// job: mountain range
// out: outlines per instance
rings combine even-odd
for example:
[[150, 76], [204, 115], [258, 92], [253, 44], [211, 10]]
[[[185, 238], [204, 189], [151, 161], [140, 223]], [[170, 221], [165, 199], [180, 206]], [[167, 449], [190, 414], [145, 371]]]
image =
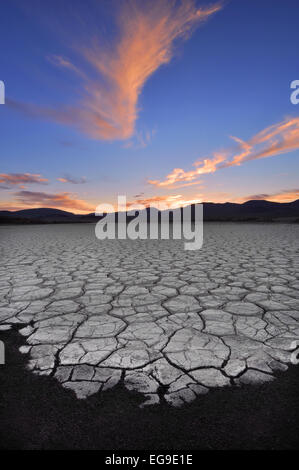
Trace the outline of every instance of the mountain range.
[[[203, 207], [204, 221], [245, 221], [268, 222], [274, 221], [281, 222], [299, 222], [299, 199], [293, 202], [283, 203], [274, 202], [263, 200], [251, 200], [241, 204], [235, 203], [218, 203], [204, 202]], [[0, 224], [16, 224], [49, 223], [90, 223], [95, 222], [101, 218], [92, 213], [84, 215], [51, 208], [33, 208], [16, 211], [0, 211]], [[191, 208], [192, 219], [194, 220], [194, 204]], [[127, 216], [127, 222], [135, 217]], [[118, 216], [116, 212], [116, 221]]]

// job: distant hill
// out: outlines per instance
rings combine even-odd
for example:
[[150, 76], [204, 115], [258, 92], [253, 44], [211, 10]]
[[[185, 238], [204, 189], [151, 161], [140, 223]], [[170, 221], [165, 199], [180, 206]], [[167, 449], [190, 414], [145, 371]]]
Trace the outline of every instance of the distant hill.
[[232, 203], [204, 203], [204, 220], [217, 220], [221, 221], [230, 220], [262, 220], [267, 221], [272, 219], [289, 218], [299, 218], [299, 200], [288, 203], [281, 203], [262, 200], [251, 200], [242, 204]]
[[13, 212], [12, 214], [15, 216], [26, 217], [34, 218], [39, 217], [67, 217], [74, 216], [75, 214], [65, 211], [57, 209], [49, 208], [36, 208], [32, 209], [27, 209]]
[[[274, 221], [279, 222], [299, 222], [299, 200], [288, 203], [280, 203], [263, 200], [251, 200], [241, 204], [235, 203], [215, 203], [207, 202], [203, 203], [204, 209], [204, 221], [245, 221], [268, 222]], [[83, 215], [52, 208], [35, 208], [16, 211], [0, 211], [0, 224], [16, 224], [49, 223], [90, 223], [95, 222], [101, 218], [96, 217], [94, 213]], [[194, 204], [191, 207], [192, 220], [194, 220]], [[127, 216], [128, 221], [135, 217]], [[116, 221], [119, 215], [116, 212]]]

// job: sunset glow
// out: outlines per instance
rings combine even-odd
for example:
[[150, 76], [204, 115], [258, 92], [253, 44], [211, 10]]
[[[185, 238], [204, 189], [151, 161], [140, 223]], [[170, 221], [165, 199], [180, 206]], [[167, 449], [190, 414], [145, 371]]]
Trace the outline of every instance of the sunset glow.
[[[55, 9], [47, 2], [25, 1], [16, 0], [13, 8], [7, 3], [3, 12], [11, 21], [11, 29], [3, 25], [1, 42], [9, 42], [11, 50], [3, 53], [2, 79], [5, 84], [6, 96], [5, 105], [0, 106], [2, 162], [0, 177], [1, 210], [18, 210], [26, 208], [49, 207], [80, 213], [94, 212], [99, 203], [116, 205], [117, 194], [125, 194], [131, 208], [136, 204], [179, 207], [198, 202], [243, 202], [254, 198], [287, 203], [298, 198], [299, 144], [299, 107], [291, 103], [291, 82], [296, 79], [296, 65], [288, 57], [296, 57], [296, 45], [287, 41], [285, 30], [296, 32], [297, 26], [283, 2], [276, 2], [270, 18], [267, 6], [255, 0], [240, 2], [153, 0], [111, 0], [108, 8], [105, 2], [90, 0], [85, 3], [66, 1], [64, 5], [55, 0]], [[276, 52], [281, 51], [281, 65], [277, 70]], [[264, 37], [265, 17], [267, 22], [269, 40]], [[14, 38], [27, 38], [24, 46]]]

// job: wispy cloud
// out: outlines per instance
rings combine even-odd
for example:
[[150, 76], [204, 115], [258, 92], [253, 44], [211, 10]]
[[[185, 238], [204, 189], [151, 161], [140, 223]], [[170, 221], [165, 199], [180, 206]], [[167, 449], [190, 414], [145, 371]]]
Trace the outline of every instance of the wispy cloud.
[[53, 65], [61, 68], [68, 69], [73, 72], [74, 72], [83, 78], [87, 78], [85, 74], [68, 59], [64, 57], [56, 55], [51, 55], [47, 57], [48, 61]]
[[26, 184], [48, 184], [48, 179], [43, 177], [39, 174], [23, 173], [1, 173], [0, 176], [0, 183], [4, 183], [4, 185], [3, 189], [8, 189], [12, 186]]
[[229, 166], [238, 165], [244, 162], [257, 159], [269, 157], [293, 151], [299, 148], [299, 118], [290, 118], [268, 127], [260, 132], [247, 142], [234, 138], [239, 143], [242, 150], [240, 154], [235, 155], [232, 161], [227, 165]]
[[67, 192], [51, 194], [51, 193], [28, 191], [19, 191], [14, 193], [15, 199], [11, 204], [12, 206], [16, 206], [15, 202], [17, 202], [17, 206], [20, 208], [33, 207], [46, 207], [57, 208], [75, 211], [84, 212], [93, 212], [95, 209], [95, 207]]
[[118, 35], [116, 43], [106, 46], [98, 37], [91, 45], [86, 41], [85, 45], [78, 47], [77, 51], [89, 66], [95, 71], [97, 78], [86, 77], [84, 72], [68, 59], [59, 55], [50, 56], [49, 60], [56, 66], [62, 67], [80, 75], [83, 80], [84, 88], [83, 97], [80, 102], [62, 109], [47, 108], [15, 102], [11, 99], [8, 103], [15, 108], [31, 115], [56, 121], [63, 124], [74, 125], [93, 138], [110, 140], [117, 139], [130, 139], [134, 133], [136, 120], [139, 112], [138, 100], [145, 83], [154, 72], [161, 66], [168, 63], [173, 56], [175, 43], [177, 39], [186, 40], [198, 25], [222, 8], [220, 3], [205, 7], [198, 7], [195, 0], [166, 0], [144, 1], [131, 0], [122, 3], [117, 12]]
[[176, 168], [172, 170], [172, 172], [167, 175], [165, 179], [161, 181], [157, 180], [150, 180], [147, 182], [154, 186], [161, 187], [182, 187], [197, 184], [199, 184], [198, 178], [203, 174], [212, 173], [216, 171], [219, 164], [225, 161], [225, 156], [219, 153], [214, 155], [212, 159], [205, 159], [202, 161], [197, 161], [192, 164], [197, 168], [194, 170], [186, 171], [181, 168]]
[[84, 184], [87, 182], [86, 177], [81, 177], [77, 178], [72, 176], [66, 175], [65, 175], [62, 177], [57, 178], [58, 181], [63, 183], [78, 184]]
[[213, 154], [212, 158], [197, 161], [192, 164], [197, 168], [194, 170], [186, 171], [181, 168], [175, 168], [166, 176], [164, 180], [149, 180], [148, 183], [158, 187], [167, 187], [171, 188], [184, 186], [175, 186], [176, 184], [183, 185], [197, 184], [201, 175], [212, 173], [220, 169], [228, 167], [237, 166], [249, 161], [270, 157], [291, 152], [295, 150], [299, 149], [299, 118], [288, 118], [283, 121], [268, 127], [257, 134], [247, 141], [245, 141], [237, 137], [231, 137], [236, 143], [238, 147]]
[[151, 130], [153, 131], [136, 131], [134, 135], [134, 138], [129, 140], [124, 143], [123, 147], [125, 148], [136, 149], [140, 149], [145, 148], [151, 143], [153, 138], [156, 133], [156, 129]]

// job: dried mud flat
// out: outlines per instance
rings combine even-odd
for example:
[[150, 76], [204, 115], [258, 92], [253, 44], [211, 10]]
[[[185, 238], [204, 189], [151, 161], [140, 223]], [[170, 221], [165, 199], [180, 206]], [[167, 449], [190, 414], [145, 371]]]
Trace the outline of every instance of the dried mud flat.
[[27, 342], [19, 350], [29, 356], [27, 367], [35, 374], [53, 376], [63, 387], [73, 390], [79, 399], [113, 387], [121, 381], [127, 389], [141, 392], [145, 397], [145, 404], [156, 404], [163, 400], [175, 407], [190, 402], [211, 388], [271, 381], [276, 370], [283, 371], [287, 369], [299, 338], [299, 226], [267, 224], [228, 224], [206, 223], [204, 227], [204, 245], [200, 251], [184, 251], [182, 241], [144, 241], [116, 240], [98, 241], [94, 234], [94, 226], [86, 224], [0, 227], [1, 254], [0, 269], [0, 332], [17, 325]]

